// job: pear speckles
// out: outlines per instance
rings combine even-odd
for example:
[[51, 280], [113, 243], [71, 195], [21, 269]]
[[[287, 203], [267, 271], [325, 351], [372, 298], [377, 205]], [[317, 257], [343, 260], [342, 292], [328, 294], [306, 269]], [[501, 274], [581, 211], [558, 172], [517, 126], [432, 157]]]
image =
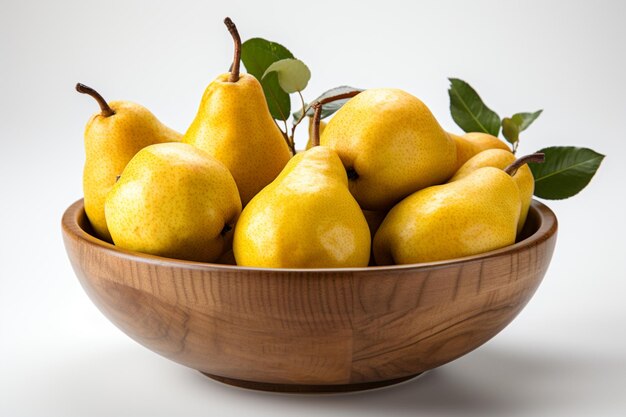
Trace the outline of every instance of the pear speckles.
[[105, 216], [104, 207], [106, 196], [116, 182], [118, 177], [132, 157], [140, 150], [149, 145], [153, 144], [179, 141], [182, 135], [162, 124], [151, 112], [141, 105], [126, 101], [118, 101], [106, 102], [102, 96], [93, 89], [82, 84], [77, 84], [76, 89], [81, 93], [88, 94], [96, 99], [101, 111], [91, 117], [85, 128], [84, 137], [86, 158], [83, 174], [83, 186], [85, 210], [90, 222], [98, 236], [106, 240], [111, 240]]
[[231, 223], [241, 213], [241, 203], [234, 179], [225, 166], [203, 151], [185, 143], [169, 143], [148, 146], [142, 150], [129, 162], [122, 176], [108, 195], [105, 206], [106, 218], [115, 245], [126, 249], [168, 257], [207, 262], [215, 261], [228, 249]]
[[370, 234], [367, 222], [358, 204], [348, 190], [348, 183], [344, 167], [335, 152], [323, 146], [317, 146], [294, 157], [277, 178], [252, 199], [243, 211], [236, 228], [233, 245], [237, 265], [278, 268], [306, 268], [361, 267], [368, 265], [370, 252]]
[[330, 147], [338, 153], [351, 178], [351, 191], [361, 206], [369, 210], [386, 210], [406, 196], [420, 189], [443, 182], [453, 174], [457, 158], [455, 144], [439, 124], [426, 105], [410, 94], [398, 89], [370, 89], [360, 93], [346, 103], [327, 124], [321, 137], [321, 144]]
[[493, 167], [483, 167], [456, 181], [446, 184], [434, 186], [418, 191], [404, 199], [391, 210], [379, 228], [374, 239], [374, 255], [378, 265], [419, 263], [459, 258], [489, 251], [513, 244], [515, 240], [521, 205], [519, 188], [513, 179], [501, 169]]

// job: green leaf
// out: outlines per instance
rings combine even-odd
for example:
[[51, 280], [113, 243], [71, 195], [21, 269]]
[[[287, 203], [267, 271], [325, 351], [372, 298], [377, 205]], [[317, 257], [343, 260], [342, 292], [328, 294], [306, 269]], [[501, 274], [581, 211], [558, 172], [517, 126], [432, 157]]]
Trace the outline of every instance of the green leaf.
[[494, 136], [498, 136], [500, 128], [500, 118], [496, 113], [487, 107], [474, 89], [467, 83], [459, 79], [453, 78], [449, 78], [451, 85], [448, 91], [450, 99], [450, 109], [452, 117], [459, 127], [466, 132], [482, 132], [490, 134]]
[[278, 75], [278, 80], [280, 87], [288, 94], [299, 92], [305, 89], [311, 76], [309, 68], [301, 61], [297, 59], [287, 58], [272, 63], [265, 71], [262, 77], [265, 78], [269, 73], [276, 72]]
[[[363, 91], [363, 89], [346, 86], [341, 86], [326, 91], [311, 102], [312, 104], [325, 98], [355, 91]], [[327, 103], [322, 106], [321, 119], [328, 117], [333, 114], [343, 106], [349, 99], [342, 99]], [[300, 118], [302, 114], [302, 110], [293, 113], [293, 122], [296, 123]], [[306, 115], [312, 117], [314, 114], [314, 110], [310, 107], [307, 111]]]
[[540, 110], [533, 113], [517, 113], [513, 115], [511, 119], [513, 120], [518, 127], [520, 132], [523, 131], [531, 125], [541, 114], [543, 110]]
[[532, 124], [539, 116], [543, 110], [532, 113], [516, 113], [511, 118], [505, 117], [502, 121], [502, 132], [505, 138], [509, 143], [514, 144], [519, 141], [519, 134]]
[[248, 72], [259, 80], [262, 86], [270, 112], [273, 118], [280, 120], [287, 120], [291, 110], [291, 105], [289, 95], [280, 87], [277, 73], [272, 73], [263, 78], [263, 75], [269, 66], [278, 61], [289, 58], [293, 58], [293, 54], [283, 46], [277, 43], [268, 41], [261, 38], [252, 38], [242, 44], [242, 50], [241, 59]]
[[535, 181], [534, 195], [541, 198], [552, 200], [565, 199], [577, 194], [586, 187], [596, 172], [605, 156], [587, 148], [569, 147], [548, 147], [537, 152], [545, 153], [545, 162], [541, 164], [530, 163], [529, 166], [533, 174]]
[[519, 137], [520, 129], [518, 124], [511, 118], [506, 118], [502, 119], [502, 133], [505, 138], [509, 143], [514, 144], [519, 141]]

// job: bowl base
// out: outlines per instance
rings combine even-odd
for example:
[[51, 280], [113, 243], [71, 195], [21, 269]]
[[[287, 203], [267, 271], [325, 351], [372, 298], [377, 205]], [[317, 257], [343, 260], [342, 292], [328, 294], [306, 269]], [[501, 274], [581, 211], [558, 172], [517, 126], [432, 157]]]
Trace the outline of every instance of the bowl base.
[[255, 390], [288, 393], [302, 393], [306, 394], [325, 393], [336, 393], [360, 391], [374, 389], [392, 385], [407, 381], [422, 374], [423, 373], [419, 373], [399, 378], [381, 381], [348, 384], [326, 385], [309, 385], [272, 383], [258, 382], [229, 378], [202, 372], [201, 373], [210, 378], [222, 383], [242, 388]]

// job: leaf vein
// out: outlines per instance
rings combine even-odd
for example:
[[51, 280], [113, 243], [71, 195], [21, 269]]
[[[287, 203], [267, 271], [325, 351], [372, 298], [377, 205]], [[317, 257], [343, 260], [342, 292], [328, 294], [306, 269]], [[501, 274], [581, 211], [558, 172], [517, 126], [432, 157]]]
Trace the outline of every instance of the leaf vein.
[[555, 171], [552, 172], [548, 174], [538, 178], [535, 178], [535, 183], [539, 182], [555, 175], [557, 175], [569, 170], [571, 170], [584, 165], [587, 164], [591, 163], [599, 159], [602, 159], [602, 157], [596, 157], [592, 159], [591, 159], [565, 167], [565, 168]]
[[[453, 87], [452, 91], [458, 98], [467, 112], [470, 116], [477, 124], [483, 131], [485, 133], [489, 133], [487, 130], [472, 112], [467, 105], [458, 92]], [[480, 108], [479, 113], [483, 110], [481, 109]]]

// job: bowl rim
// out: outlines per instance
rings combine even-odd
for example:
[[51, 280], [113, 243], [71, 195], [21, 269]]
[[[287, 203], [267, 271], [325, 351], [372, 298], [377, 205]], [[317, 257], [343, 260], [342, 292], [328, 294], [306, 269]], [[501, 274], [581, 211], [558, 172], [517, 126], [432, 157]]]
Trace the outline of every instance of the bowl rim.
[[534, 199], [531, 201], [530, 210], [536, 212], [539, 218], [540, 224], [537, 230], [525, 239], [505, 247], [475, 255], [439, 261], [420, 263], [396, 265], [340, 268], [273, 268], [249, 267], [184, 260], [164, 257], [127, 250], [95, 237], [80, 227], [79, 221], [86, 217], [84, 209], [84, 199], [81, 198], [70, 205], [62, 215], [62, 230], [64, 235], [76, 239], [97, 250], [106, 252], [114, 256], [137, 262], [141, 262], [163, 267], [182, 267], [195, 270], [233, 272], [252, 272], [281, 274], [304, 273], [314, 274], [325, 273], [380, 273], [389, 271], [396, 272], [438, 269], [489, 259], [505, 254], [518, 252], [544, 242], [557, 233], [558, 222], [555, 214], [548, 206]]

